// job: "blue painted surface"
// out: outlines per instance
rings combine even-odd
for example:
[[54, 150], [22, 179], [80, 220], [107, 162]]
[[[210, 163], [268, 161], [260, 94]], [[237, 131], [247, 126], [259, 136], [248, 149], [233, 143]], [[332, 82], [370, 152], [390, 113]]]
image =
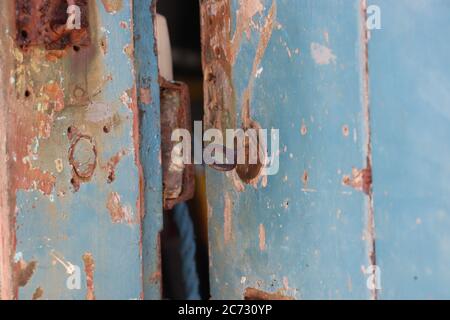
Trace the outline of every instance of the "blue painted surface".
[[[368, 195], [343, 185], [343, 177], [351, 173], [353, 168], [363, 169], [366, 165], [368, 135], [364, 111], [364, 45], [362, 39], [363, 22], [358, 1], [297, 1], [261, 1], [265, 9], [252, 17], [256, 27], [251, 28], [250, 38], [243, 36], [236, 63], [232, 68], [232, 81], [236, 94], [236, 127], [240, 127], [244, 92], [247, 87], [262, 29], [271, 6], [276, 3], [276, 22], [266, 51], [258, 68], [260, 75], [255, 78], [250, 107], [251, 118], [267, 129], [280, 128], [280, 170], [277, 175], [268, 177], [267, 186], [261, 180], [257, 187], [247, 185], [244, 192], [238, 191], [239, 178], [208, 170], [207, 175], [207, 190], [210, 209], [209, 234], [211, 261], [210, 275], [213, 298], [243, 298], [245, 289], [251, 287], [272, 293], [276, 292], [299, 299], [371, 298], [372, 292], [367, 287], [362, 267], [368, 266], [371, 241], [366, 237], [369, 211]], [[239, 1], [231, 1], [232, 35], [236, 26]], [[331, 50], [325, 62], [312, 51], [318, 45]], [[231, 219], [231, 239], [226, 242], [225, 225]], [[265, 244], [261, 245], [261, 228], [265, 229]], [[302, 182], [305, 170], [308, 174], [308, 183]], [[350, 130], [348, 136], [342, 132], [345, 126]], [[231, 209], [226, 209], [228, 201]]]
[[377, 241], [377, 264], [381, 267], [382, 289], [379, 296], [383, 299], [446, 299], [450, 297], [449, 287], [450, 279], [449, 267], [450, 263], [450, 213], [449, 190], [450, 168], [448, 164], [450, 128], [449, 124], [450, 110], [450, 68], [448, 35], [450, 31], [450, 3], [444, 0], [422, 1], [380, 1], [369, 1], [382, 9], [382, 30], [372, 30], [369, 55], [370, 59], [371, 104], [373, 133], [373, 160], [375, 213]]

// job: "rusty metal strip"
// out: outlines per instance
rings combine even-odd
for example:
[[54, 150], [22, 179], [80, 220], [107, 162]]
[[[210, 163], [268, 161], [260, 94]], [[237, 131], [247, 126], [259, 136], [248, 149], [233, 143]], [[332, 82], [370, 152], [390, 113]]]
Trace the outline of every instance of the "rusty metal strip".
[[177, 129], [185, 129], [191, 132], [189, 89], [185, 84], [178, 82], [170, 82], [160, 78], [161, 102], [161, 122], [162, 144], [163, 185], [164, 205], [164, 209], [169, 210], [173, 208], [176, 204], [191, 199], [194, 194], [195, 185], [194, 168], [193, 164], [174, 165], [174, 159], [172, 159], [172, 154], [174, 147], [177, 143], [171, 141], [172, 132]]

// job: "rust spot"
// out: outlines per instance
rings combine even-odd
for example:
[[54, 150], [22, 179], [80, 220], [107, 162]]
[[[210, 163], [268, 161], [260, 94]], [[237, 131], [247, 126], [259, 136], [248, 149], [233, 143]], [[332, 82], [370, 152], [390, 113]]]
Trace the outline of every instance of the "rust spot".
[[113, 183], [115, 179], [115, 170], [117, 166], [123, 157], [127, 155], [128, 152], [126, 150], [122, 150], [112, 157], [108, 162], [106, 166], [107, 174], [108, 174], [107, 178], [107, 182], [109, 183]]
[[344, 125], [342, 128], [342, 132], [344, 136], [344, 137], [348, 137], [350, 133], [350, 130], [348, 125]]
[[123, 7], [123, 0], [102, 0], [102, 2], [106, 12], [114, 14], [115, 13], [119, 12]]
[[103, 54], [106, 55], [108, 51], [108, 40], [106, 36], [107, 35], [103, 36], [101, 40], [100, 41], [100, 47], [102, 51]]
[[244, 296], [244, 300], [294, 300], [294, 298], [292, 297], [286, 296], [279, 293], [269, 293], [253, 288], [246, 288], [245, 291]]
[[266, 233], [265, 228], [263, 224], [260, 224], [259, 229], [259, 245], [260, 251], [265, 251], [266, 249]]
[[307, 135], [308, 131], [308, 129], [305, 123], [304, 122], [303, 120], [301, 128], [300, 132], [301, 130], [301, 135], [303, 136]]
[[309, 176], [308, 171], [305, 170], [302, 176], [302, 181], [305, 189], [306, 187], [307, 189], [309, 178]]
[[37, 262], [36, 261], [32, 261], [28, 263], [27, 264], [24, 260], [20, 260], [14, 264], [14, 268], [15, 282], [16, 287], [25, 287], [35, 272], [37, 266]]
[[42, 298], [44, 294], [44, 290], [40, 287], [38, 287], [33, 294], [32, 299], [33, 300], [38, 300]]
[[86, 285], [87, 287], [86, 300], [96, 300], [95, 294], [94, 281], [95, 261], [94, 263], [93, 255], [90, 253], [85, 253], [83, 256], [84, 268], [86, 275]]
[[364, 192], [365, 194], [369, 194], [371, 192], [372, 182], [372, 172], [371, 168], [366, 168], [361, 170], [359, 169], [354, 168], [353, 167], [351, 176], [347, 176], [349, 175], [343, 177], [343, 184], [350, 187], [354, 188], [356, 190]]
[[76, 128], [72, 127], [68, 129], [68, 134], [69, 138], [73, 141], [69, 151], [69, 162], [73, 169], [73, 173], [72, 184], [75, 188], [75, 191], [78, 191], [79, 186], [81, 182], [86, 182], [90, 180], [94, 173], [97, 165], [97, 153], [96, 148], [93, 142], [92, 138], [86, 135], [79, 135], [73, 132]]
[[120, 195], [116, 192], [112, 192], [108, 197], [106, 206], [110, 214], [112, 222], [117, 224], [118, 223], [129, 223], [129, 224], [133, 223], [133, 215], [131, 207], [122, 205]]
[[226, 245], [232, 238], [232, 202], [231, 198], [228, 193], [225, 194], [224, 203], [224, 241]]

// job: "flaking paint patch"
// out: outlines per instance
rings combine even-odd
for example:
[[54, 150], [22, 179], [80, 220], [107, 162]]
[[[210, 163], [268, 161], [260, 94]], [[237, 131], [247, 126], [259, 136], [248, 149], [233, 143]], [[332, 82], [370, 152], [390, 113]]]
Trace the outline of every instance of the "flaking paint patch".
[[328, 65], [332, 63], [336, 63], [337, 58], [333, 53], [331, 49], [323, 45], [316, 43], [311, 43], [310, 49], [312, 58], [313, 58], [316, 64], [321, 65]]
[[113, 109], [109, 104], [101, 102], [94, 102], [89, 104], [86, 108], [85, 119], [90, 122], [95, 123], [100, 123], [105, 121], [113, 117]]
[[114, 14], [122, 10], [123, 6], [123, 0], [102, 0], [102, 2], [106, 12], [113, 14]]
[[152, 102], [151, 90], [148, 88], [141, 88], [140, 91], [140, 101], [145, 105], [150, 105]]
[[[374, 208], [374, 200], [372, 188], [372, 153], [371, 122], [370, 103], [369, 58], [369, 46], [370, 31], [367, 26], [367, 0], [360, 0], [360, 23], [361, 45], [361, 60], [362, 84], [363, 106], [366, 134], [365, 140], [367, 156], [366, 157], [366, 180], [364, 190], [368, 197], [367, 220], [367, 225], [364, 234], [367, 234], [368, 259], [371, 265], [377, 265], [376, 250], [376, 244]], [[378, 298], [378, 294], [377, 290], [372, 290], [372, 299], [376, 300]]]
[[294, 300], [294, 298], [292, 297], [286, 296], [284, 295], [280, 292], [273, 293], [265, 292], [261, 290], [253, 288], [246, 288], [244, 294], [244, 299], [247, 300], [275, 300], [273, 301], [280, 300]]
[[114, 182], [116, 177], [116, 173], [115, 175], [117, 165], [118, 165], [123, 158], [124, 157], [128, 154], [128, 150], [122, 150], [117, 153], [108, 161], [107, 165], [103, 167], [107, 172], [107, 182], [110, 183]]
[[22, 259], [20, 260], [14, 264], [14, 276], [16, 288], [21, 287], [25, 287], [35, 272], [37, 266], [37, 262], [36, 261], [32, 261], [28, 263]]
[[86, 276], [86, 288], [87, 286], [86, 300], [96, 300], [95, 293], [94, 277], [95, 267], [95, 262], [92, 254], [90, 253], [85, 253], [82, 258], [83, 258], [84, 265], [84, 269]]
[[38, 287], [33, 294], [32, 299], [33, 300], [39, 300], [43, 297], [44, 293], [44, 290], [40, 287]]
[[265, 21], [261, 31], [261, 36], [256, 50], [256, 54], [253, 63], [252, 72], [249, 80], [248, 85], [243, 95], [242, 114], [243, 128], [250, 128], [253, 122], [250, 115], [251, 103], [254, 86], [254, 83], [256, 78], [255, 76], [269, 44], [273, 31], [277, 14], [277, 5], [275, 0], [274, 0]]

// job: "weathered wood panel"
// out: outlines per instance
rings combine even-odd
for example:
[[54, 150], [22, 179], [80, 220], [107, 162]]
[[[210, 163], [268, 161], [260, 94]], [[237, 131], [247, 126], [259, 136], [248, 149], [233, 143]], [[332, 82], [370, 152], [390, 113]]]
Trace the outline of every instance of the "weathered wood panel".
[[210, 269], [212, 298], [244, 298], [246, 292], [255, 292], [251, 288], [298, 299], [341, 298], [371, 298], [376, 294], [366, 286], [367, 277], [362, 270], [373, 262], [373, 236], [370, 185], [370, 158], [367, 89], [367, 54], [364, 2], [358, 1], [303, 0], [299, 1], [276, 0], [232, 1], [202, 1], [203, 54], [205, 75], [205, 126], [223, 129], [244, 127], [250, 122], [255, 122], [263, 128], [280, 130], [280, 170], [277, 175], [254, 180], [251, 185], [245, 185], [234, 172], [227, 175], [209, 170], [207, 174], [207, 189], [210, 209], [209, 229], [211, 264]]

